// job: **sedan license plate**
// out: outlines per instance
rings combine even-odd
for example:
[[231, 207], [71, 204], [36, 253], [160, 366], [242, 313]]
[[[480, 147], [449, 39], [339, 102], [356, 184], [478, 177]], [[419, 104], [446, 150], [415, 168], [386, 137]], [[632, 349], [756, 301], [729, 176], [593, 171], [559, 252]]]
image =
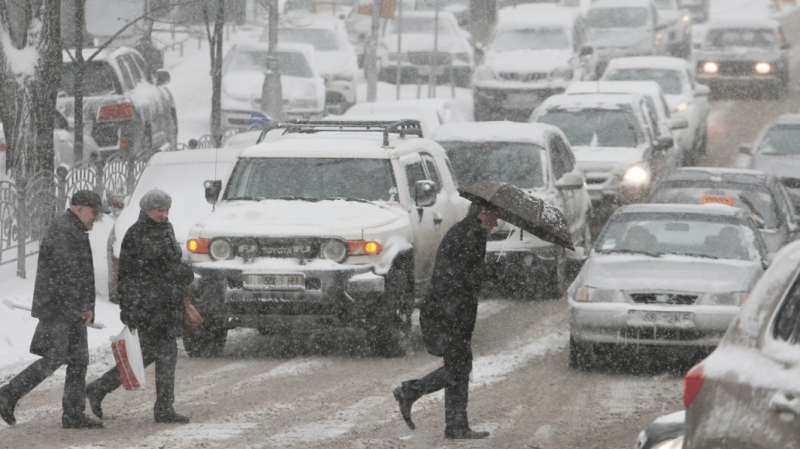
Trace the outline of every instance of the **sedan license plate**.
[[694, 314], [690, 312], [646, 311], [634, 310], [630, 310], [628, 313], [627, 325], [634, 327], [650, 327], [654, 325], [658, 327], [694, 328]]
[[302, 274], [259, 274], [245, 273], [243, 276], [243, 285], [245, 289], [264, 290], [305, 290], [305, 276]]

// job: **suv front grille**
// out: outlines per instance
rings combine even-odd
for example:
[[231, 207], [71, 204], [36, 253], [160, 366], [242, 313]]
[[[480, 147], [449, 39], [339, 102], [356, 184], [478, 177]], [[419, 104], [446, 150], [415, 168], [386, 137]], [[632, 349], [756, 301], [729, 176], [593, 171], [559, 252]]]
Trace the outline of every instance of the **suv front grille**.
[[754, 74], [754, 63], [751, 61], [722, 61], [719, 65], [719, 74], [726, 76], [748, 76]]
[[285, 258], [294, 258], [309, 259], [316, 258], [319, 253], [320, 243], [318, 239], [300, 238], [260, 238], [256, 240], [258, 247], [258, 257]]
[[654, 304], [677, 305], [689, 305], [694, 304], [698, 297], [697, 295], [693, 295], [669, 293], [633, 293], [629, 295], [633, 301], [640, 304]]
[[510, 81], [529, 82], [541, 80], [547, 78], [548, 74], [539, 72], [529, 73], [503, 72], [498, 74], [500, 78], [506, 81]]

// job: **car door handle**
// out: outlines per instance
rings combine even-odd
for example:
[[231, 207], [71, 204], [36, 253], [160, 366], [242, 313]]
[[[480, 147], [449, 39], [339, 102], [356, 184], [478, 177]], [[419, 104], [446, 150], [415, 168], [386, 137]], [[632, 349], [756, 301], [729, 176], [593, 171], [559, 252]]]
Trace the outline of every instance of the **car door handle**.
[[800, 398], [791, 393], [783, 391], [779, 391], [773, 395], [769, 403], [769, 410], [779, 413], [790, 413], [796, 415], [800, 415]]
[[437, 225], [442, 223], [443, 221], [443, 217], [437, 212], [435, 212], [434, 214], [433, 223]]

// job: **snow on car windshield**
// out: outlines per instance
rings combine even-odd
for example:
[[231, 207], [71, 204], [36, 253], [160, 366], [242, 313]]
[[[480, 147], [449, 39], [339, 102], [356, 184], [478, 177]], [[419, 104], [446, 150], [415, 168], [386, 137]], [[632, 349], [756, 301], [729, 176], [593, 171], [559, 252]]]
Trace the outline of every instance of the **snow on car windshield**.
[[375, 201], [391, 201], [396, 191], [395, 183], [389, 159], [317, 158], [243, 158], [236, 164], [224, 196], [225, 200], [299, 199], [322, 200], [328, 198], [340, 198]]
[[608, 223], [595, 248], [602, 253], [643, 253], [653, 255], [674, 254], [700, 257], [747, 260], [752, 260], [758, 252], [745, 234], [749, 231], [735, 221], [727, 217], [652, 213], [618, 214]]
[[611, 71], [603, 76], [603, 80], [610, 81], [654, 81], [659, 84], [664, 94], [671, 95], [679, 95], [682, 91], [682, 80], [679, 72], [675, 70], [667, 69], [636, 68], [634, 69], [618, 69]]
[[533, 28], [531, 29], [508, 29], [498, 31], [490, 46], [493, 51], [509, 51], [525, 49], [533, 50], [556, 49], [570, 48], [570, 42], [568, 37], [564, 30], [560, 28]]
[[800, 142], [800, 126], [777, 126], [770, 129], [763, 140], [759, 148], [760, 154], [777, 155], [800, 155], [800, 145], [797, 144]]
[[705, 42], [707, 47], [715, 47], [719, 48], [734, 47], [773, 48], [777, 46], [778, 38], [774, 30], [768, 29], [752, 29], [743, 28], [739, 29], [712, 29], [708, 31]]
[[[122, 93], [115, 73], [111, 66], [106, 62], [100, 61], [94, 61], [85, 64], [83, 86], [83, 96], [104, 96]], [[75, 80], [74, 71], [75, 65], [72, 63], [67, 63], [62, 66], [60, 84], [58, 95], [61, 96], [71, 97], [75, 95]]]
[[769, 189], [765, 187], [748, 184], [722, 183], [694, 181], [690, 183], [677, 183], [662, 185], [653, 195], [650, 202], [656, 203], [701, 204], [712, 202], [720, 202], [719, 199], [730, 199], [734, 206], [750, 211], [756, 221], [762, 221], [765, 228], [776, 228], [778, 224], [777, 206]]
[[[403, 17], [401, 25], [403, 34], [429, 34], [433, 35], [435, 30], [433, 17]], [[453, 34], [452, 30], [446, 21], [442, 20], [439, 20], [438, 29], [440, 35], [448, 35]], [[396, 20], [392, 20], [387, 23], [386, 34], [394, 34], [398, 32]]]
[[595, 9], [590, 9], [587, 15], [587, 23], [590, 28], [639, 28], [647, 25], [648, 12], [646, 8], [597, 8]]
[[[267, 51], [250, 50], [239, 50], [235, 55], [228, 68], [229, 72], [249, 71], [262, 72], [266, 71], [269, 54]], [[313, 76], [305, 58], [302, 53], [278, 51], [279, 67], [281, 75], [294, 77], [309, 78]]]
[[490, 179], [505, 182], [521, 188], [539, 188], [544, 186], [544, 171], [542, 154], [543, 148], [538, 145], [528, 143], [508, 142], [472, 142], [446, 141], [439, 143], [446, 151], [459, 185], [464, 185], [483, 180]]
[[340, 42], [337, 36], [333, 31], [325, 29], [301, 28], [284, 28], [279, 30], [279, 42], [310, 44], [318, 51], [335, 51], [341, 48]]
[[537, 118], [536, 122], [554, 125], [561, 129], [567, 137], [571, 145], [576, 146], [609, 147], [626, 147], [630, 148], [637, 147], [644, 139], [639, 123], [632, 112], [621, 110], [597, 109], [584, 109], [575, 111], [569, 110], [554, 109]]

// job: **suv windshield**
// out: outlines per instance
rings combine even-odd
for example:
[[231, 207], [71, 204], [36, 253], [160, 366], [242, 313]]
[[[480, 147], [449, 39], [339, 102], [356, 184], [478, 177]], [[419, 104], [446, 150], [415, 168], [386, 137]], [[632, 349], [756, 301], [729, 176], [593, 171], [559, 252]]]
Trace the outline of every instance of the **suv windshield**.
[[299, 28], [284, 28], [279, 30], [279, 42], [310, 44], [318, 51], [335, 51], [340, 49], [340, 43], [337, 35], [333, 31], [325, 29]]
[[229, 200], [241, 199], [250, 200], [299, 198], [317, 200], [329, 198], [341, 198], [374, 201], [385, 201], [396, 200], [396, 186], [389, 159], [319, 158], [242, 158], [237, 162], [225, 192], [224, 199]]
[[508, 29], [498, 31], [489, 47], [494, 51], [509, 51], [525, 49], [533, 50], [556, 49], [570, 48], [570, 42], [568, 37], [564, 30], [560, 28], [535, 28], [531, 29]]
[[669, 69], [635, 68], [637, 69], [617, 69], [608, 73], [603, 76], [603, 81], [654, 81], [659, 84], [664, 94], [671, 95], [677, 95], [682, 93], [682, 81], [679, 72]]
[[587, 15], [587, 21], [589, 28], [637, 28], [647, 26], [648, 11], [644, 8], [597, 8], [595, 9], [590, 9]]
[[543, 148], [538, 145], [528, 143], [508, 142], [470, 142], [447, 141], [439, 143], [446, 151], [456, 178], [460, 185], [466, 185], [478, 181], [490, 179], [505, 182], [521, 188], [539, 188], [545, 185], [543, 161], [541, 156]]
[[646, 214], [623, 213], [613, 217], [600, 237], [595, 248], [600, 253], [641, 253], [657, 256], [667, 254], [675, 254], [699, 257], [748, 260], [754, 260], [760, 256], [755, 244], [756, 235], [752, 230], [727, 217], [723, 217], [658, 213]]
[[778, 224], [777, 206], [768, 187], [749, 184], [721, 183], [697, 181], [661, 185], [655, 192], [649, 201], [652, 203], [667, 203], [690, 204], [721, 203], [732, 205], [750, 211], [756, 222], [762, 221], [765, 228], [776, 228]]
[[705, 41], [706, 46], [711, 47], [723, 48], [729, 47], [773, 48], [778, 46], [778, 37], [775, 31], [770, 29], [713, 29], [708, 32]]
[[[435, 29], [434, 24], [435, 22], [433, 17], [404, 17], [401, 24], [403, 34], [428, 34], [433, 35]], [[449, 35], [453, 34], [451, 29], [446, 21], [440, 19], [438, 25], [438, 30], [440, 35]], [[393, 34], [397, 33], [397, 26], [396, 19], [388, 22], [386, 28], [387, 26], [386, 34]]]
[[633, 148], [638, 146], [644, 139], [639, 123], [631, 111], [604, 109], [591, 109], [573, 110], [551, 109], [545, 114], [537, 118], [536, 122], [549, 124], [559, 127], [567, 137], [572, 146], [611, 147], [624, 147]]
[[[269, 55], [267, 51], [253, 50], [240, 50], [235, 53], [233, 58], [228, 67], [228, 72], [253, 71], [263, 73], [267, 68], [267, 63]], [[278, 51], [278, 58], [279, 68], [281, 75], [305, 78], [309, 78], [313, 76], [310, 68], [303, 54], [295, 52]]]
[[[83, 87], [83, 96], [102, 96], [120, 94], [121, 90], [115, 73], [113, 69], [107, 62], [101, 61], [94, 61], [85, 64]], [[62, 66], [60, 84], [58, 96], [74, 97], [75, 93], [75, 87], [74, 64], [67, 63]]]
[[800, 155], [800, 145], [797, 144], [800, 142], [800, 126], [792, 125], [776, 126], [770, 129], [760, 144], [759, 149], [759, 154], [776, 155]]

